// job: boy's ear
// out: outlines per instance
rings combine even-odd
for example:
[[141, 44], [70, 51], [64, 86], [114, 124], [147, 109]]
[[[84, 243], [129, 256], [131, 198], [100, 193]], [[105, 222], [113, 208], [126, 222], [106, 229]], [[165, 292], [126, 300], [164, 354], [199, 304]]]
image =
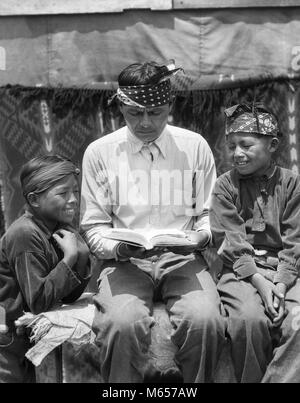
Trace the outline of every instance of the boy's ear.
[[275, 152], [277, 149], [279, 145], [279, 141], [277, 137], [273, 137], [270, 142], [269, 144], [269, 148], [270, 152]]
[[27, 200], [30, 206], [34, 207], [38, 207], [39, 205], [38, 196], [33, 192], [29, 192], [27, 196]]

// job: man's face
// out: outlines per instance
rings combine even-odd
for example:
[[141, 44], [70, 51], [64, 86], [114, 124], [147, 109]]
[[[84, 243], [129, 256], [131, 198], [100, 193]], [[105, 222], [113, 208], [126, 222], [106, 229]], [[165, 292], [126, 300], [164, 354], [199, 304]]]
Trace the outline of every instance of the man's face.
[[247, 175], [255, 173], [258, 174], [262, 174], [269, 168], [272, 156], [277, 148], [278, 140], [269, 136], [258, 136], [246, 133], [241, 132], [228, 135], [227, 144], [230, 158], [240, 174]]
[[158, 107], [140, 108], [123, 104], [121, 104], [120, 109], [123, 115], [127, 125], [131, 132], [139, 139], [144, 142], [149, 142], [153, 141], [159, 137], [164, 129], [167, 123], [168, 118], [170, 111], [170, 104], [163, 105]]

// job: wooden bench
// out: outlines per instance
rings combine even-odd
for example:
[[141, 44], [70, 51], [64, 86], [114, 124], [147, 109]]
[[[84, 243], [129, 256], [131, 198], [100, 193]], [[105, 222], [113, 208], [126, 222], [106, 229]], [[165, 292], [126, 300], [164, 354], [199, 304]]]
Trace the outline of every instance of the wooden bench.
[[[43, 383], [47, 382], [58, 383], [88, 383], [95, 382], [102, 383], [99, 367], [99, 352], [96, 346], [92, 345], [86, 345], [83, 349], [77, 350], [69, 343], [64, 343], [64, 345], [55, 349], [43, 362], [37, 369], [37, 374], [38, 382]], [[173, 359], [175, 353], [177, 349], [170, 339], [172, 328], [166, 311], [162, 303], [157, 303], [154, 308], [153, 316], [154, 316], [156, 323], [152, 330], [152, 338], [150, 348], [150, 356], [157, 369], [161, 371], [171, 370], [178, 371], [177, 367]], [[226, 346], [220, 358], [216, 373], [215, 380], [216, 383], [234, 383], [235, 380], [232, 363], [230, 357], [229, 346]]]

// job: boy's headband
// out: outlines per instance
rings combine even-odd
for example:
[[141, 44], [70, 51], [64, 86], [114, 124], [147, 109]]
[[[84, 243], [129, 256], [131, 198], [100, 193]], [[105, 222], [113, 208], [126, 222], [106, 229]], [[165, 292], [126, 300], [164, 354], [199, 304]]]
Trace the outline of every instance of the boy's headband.
[[175, 63], [170, 63], [172, 64], [162, 66], [159, 72], [151, 78], [151, 83], [146, 85], [119, 86], [116, 94], [112, 97], [111, 102], [116, 97], [124, 104], [131, 106], [142, 108], [151, 107], [158, 107], [169, 103], [171, 99], [171, 84], [169, 79], [183, 69], [179, 68], [175, 68]]
[[225, 134], [228, 135], [232, 133], [243, 132], [253, 134], [257, 134], [277, 137], [279, 133], [278, 123], [275, 118], [271, 113], [267, 111], [263, 105], [258, 103], [254, 104], [238, 104], [226, 109], [225, 108], [226, 121]]
[[59, 181], [70, 174], [79, 175], [80, 171], [72, 162], [68, 161], [62, 161], [50, 165], [39, 168], [23, 179], [22, 187], [25, 199], [30, 192], [40, 193], [45, 191], [49, 189]]

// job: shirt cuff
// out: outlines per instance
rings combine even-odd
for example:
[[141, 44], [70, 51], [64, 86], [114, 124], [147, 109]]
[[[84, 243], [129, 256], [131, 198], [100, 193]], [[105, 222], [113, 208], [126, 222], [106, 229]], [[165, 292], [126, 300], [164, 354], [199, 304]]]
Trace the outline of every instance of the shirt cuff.
[[127, 257], [121, 257], [118, 253], [119, 247], [122, 243], [123, 242], [118, 242], [118, 243], [115, 247], [114, 253], [115, 251], [115, 257], [116, 261], [120, 261], [122, 262], [127, 261], [130, 259]]
[[83, 266], [75, 265], [74, 269], [77, 269], [75, 270], [72, 269], [73, 273], [79, 278], [81, 282], [84, 282], [90, 279], [92, 274], [91, 259], [89, 256], [88, 259], [85, 265]]
[[237, 274], [237, 278], [242, 280], [253, 275], [258, 272], [255, 262], [252, 256], [248, 255], [242, 255], [233, 265], [233, 269], [236, 274]]
[[96, 247], [98, 248], [93, 252], [93, 249], [92, 251], [96, 257], [100, 260], [109, 259], [115, 259], [117, 258], [116, 254], [116, 250], [117, 246], [120, 242], [118, 241], [107, 239], [103, 240], [105, 239], [102, 238], [100, 247]]
[[208, 235], [208, 239], [206, 243], [199, 249], [201, 251], [205, 249], [210, 246], [212, 246], [212, 234], [210, 230], [208, 229], [202, 229], [204, 228], [196, 230], [196, 232], [201, 232], [205, 231]]
[[290, 289], [295, 283], [297, 279], [298, 275], [298, 271], [296, 268], [292, 268], [289, 266], [283, 263], [279, 263], [276, 274], [275, 273], [274, 280], [273, 279], [274, 284], [281, 283], [285, 284], [287, 287], [287, 289]]

